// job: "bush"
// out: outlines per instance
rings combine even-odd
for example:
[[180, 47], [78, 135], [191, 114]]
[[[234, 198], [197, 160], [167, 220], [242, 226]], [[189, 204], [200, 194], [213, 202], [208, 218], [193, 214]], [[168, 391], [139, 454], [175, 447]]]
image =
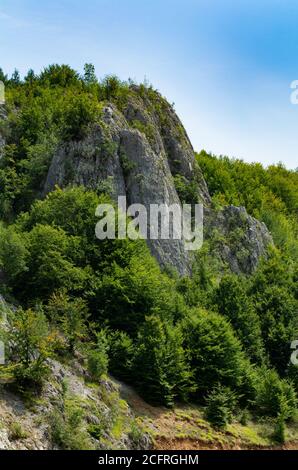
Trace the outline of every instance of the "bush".
[[199, 187], [197, 182], [193, 181], [189, 182], [185, 177], [179, 174], [177, 174], [174, 178], [174, 182], [176, 190], [179, 196], [180, 200], [182, 204], [196, 204], [198, 203], [199, 193]]
[[102, 376], [102, 375], [107, 373], [109, 361], [108, 355], [107, 350], [108, 352], [108, 344], [105, 332], [101, 330], [97, 335], [97, 340], [96, 344], [93, 348], [89, 350], [87, 354], [88, 370], [93, 380], [99, 380]]
[[206, 395], [209, 391], [219, 384], [229, 387], [234, 390], [239, 390], [246, 378], [246, 370], [247, 362], [243, 353], [239, 340], [237, 339], [231, 326], [224, 317], [214, 313], [207, 313], [203, 311], [196, 310], [192, 313], [192, 317], [185, 320], [183, 325], [185, 350], [187, 350], [190, 358], [190, 363], [198, 388], [196, 396], [197, 400], [202, 400], [202, 395]]
[[234, 415], [237, 401], [236, 395], [227, 387], [224, 387], [219, 385], [212, 390], [207, 397], [206, 402], [207, 406], [205, 412], [206, 419], [215, 427], [221, 428], [225, 428], [227, 424], [231, 423]]
[[236, 332], [238, 337], [243, 345], [245, 350], [252, 360], [261, 363], [264, 358], [264, 350], [261, 333], [261, 328], [260, 321], [251, 301], [247, 295], [245, 287], [244, 280], [235, 276], [229, 275], [222, 278], [215, 294], [215, 301], [219, 311], [219, 313], [225, 316], [230, 320], [232, 325]]
[[79, 345], [79, 343], [88, 337], [88, 333], [87, 322], [89, 314], [86, 302], [83, 299], [79, 298], [72, 299], [65, 291], [60, 291], [53, 294], [49, 300], [46, 311], [50, 319], [60, 330], [66, 339], [67, 347], [70, 352], [74, 352], [75, 348]]
[[47, 359], [51, 357], [55, 348], [56, 340], [56, 333], [50, 329], [45, 316], [41, 310], [34, 311], [30, 309], [26, 311], [20, 308], [15, 312], [10, 312], [8, 319], [9, 323], [8, 330], [4, 331], [5, 340], [7, 345], [8, 359], [8, 365], [1, 368], [1, 373], [5, 372], [6, 367], [11, 371], [18, 385], [25, 386], [40, 385], [48, 373]]
[[54, 411], [49, 416], [49, 422], [53, 444], [57, 445], [60, 449], [67, 450], [91, 450], [94, 448], [84, 422], [84, 413], [81, 404], [76, 401], [76, 399], [70, 396], [66, 395], [63, 401], [63, 411]]
[[276, 421], [275, 428], [274, 432], [273, 437], [278, 443], [284, 444], [285, 442], [285, 420], [281, 413], [277, 418]]
[[284, 420], [288, 420], [294, 415], [297, 405], [297, 399], [295, 390], [291, 383], [284, 379], [280, 379], [276, 371], [274, 370], [269, 370], [261, 369], [259, 372], [259, 380], [257, 386], [256, 407], [260, 414], [275, 417], [282, 416]]
[[180, 399], [185, 400], [190, 392], [193, 388], [192, 375], [190, 371], [185, 352], [182, 345], [183, 342], [182, 333], [179, 327], [174, 327], [167, 323], [163, 323], [159, 317], [155, 316], [149, 316], [146, 320], [139, 332], [132, 368], [133, 377], [138, 388], [144, 397], [149, 401], [156, 404], [164, 404], [171, 407], [174, 403], [175, 399]]
[[21, 273], [14, 281], [14, 292], [23, 299], [40, 299], [44, 300], [49, 298], [54, 291], [63, 288], [74, 291], [83, 289], [88, 278], [88, 271], [80, 268], [76, 264], [77, 259], [80, 255], [80, 238], [68, 236], [62, 229], [52, 227], [48, 225], [36, 225], [31, 231], [26, 238], [27, 242], [27, 248], [29, 252], [27, 264], [28, 269], [25, 273]]
[[15, 422], [11, 424], [9, 430], [9, 438], [12, 440], [26, 439], [29, 435], [22, 427], [20, 423], [16, 422]]
[[64, 112], [64, 123], [62, 133], [62, 137], [66, 140], [80, 140], [86, 137], [91, 124], [95, 123], [100, 117], [101, 108], [95, 99], [90, 97], [89, 95], [80, 94], [78, 95], [71, 96]]
[[109, 332], [108, 340], [109, 342], [109, 369], [115, 376], [124, 380], [131, 380], [131, 367], [134, 351], [133, 343], [130, 337], [124, 332], [119, 331]]
[[5, 228], [0, 224], [0, 268], [3, 272], [7, 282], [13, 281], [17, 275], [27, 270], [26, 264], [28, 256], [28, 251], [25, 246], [24, 238], [25, 237], [15, 231], [12, 227]]

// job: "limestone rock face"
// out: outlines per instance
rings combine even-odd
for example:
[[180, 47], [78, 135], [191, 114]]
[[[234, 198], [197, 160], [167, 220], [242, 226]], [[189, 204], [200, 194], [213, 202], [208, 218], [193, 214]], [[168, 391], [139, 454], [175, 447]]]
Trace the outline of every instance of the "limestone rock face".
[[[86, 384], [87, 372], [75, 357], [70, 364], [64, 365], [54, 360], [49, 360], [50, 376], [43, 386], [40, 396], [33, 409], [21, 396], [0, 386], [0, 450], [60, 450], [59, 444], [53, 442], [52, 433], [53, 429], [51, 416], [61, 416], [65, 407], [65, 390], [63, 384], [67, 383], [67, 398], [83, 412], [81, 426], [88, 437], [88, 450], [103, 450], [107, 448], [127, 450], [136, 448], [137, 449], [148, 450], [152, 448], [152, 437], [142, 429], [136, 438], [131, 431], [135, 418], [132, 408], [123, 401], [119, 384], [111, 378], [101, 380], [91, 387]], [[102, 436], [98, 439], [86, 433], [90, 425], [98, 425], [102, 431]], [[116, 411], [122, 423], [116, 437], [113, 432], [113, 425]], [[16, 425], [23, 432], [17, 439], [13, 436], [13, 431]], [[113, 393], [113, 405], [106, 399]]]
[[250, 216], [244, 207], [226, 206], [222, 210], [216, 211], [205, 211], [205, 237], [213, 242], [213, 248], [221, 260], [226, 263], [232, 272], [250, 274], [256, 269], [259, 260], [261, 256], [265, 256], [267, 247], [274, 242], [265, 224]]
[[[180, 174], [186, 186], [195, 184], [197, 201], [205, 206], [205, 235], [208, 239], [218, 232], [226, 239], [220, 246], [220, 255], [234, 272], [252, 272], [256, 267], [259, 257], [265, 253], [266, 247], [272, 240], [265, 226], [246, 214], [245, 208], [228, 207], [219, 212], [211, 209], [211, 200], [205, 180], [197, 163], [191, 143], [179, 119], [171, 106], [163, 99], [153, 105], [148, 96], [142, 97], [136, 94], [131, 96], [121, 112], [112, 102], [103, 107], [101, 121], [92, 127], [85, 139], [62, 144], [55, 153], [50, 166], [44, 188], [44, 195], [53, 190], [56, 185], [64, 187], [70, 184], [83, 185], [91, 189], [108, 188], [112, 196], [116, 201], [118, 196], [126, 196], [128, 205], [138, 203], [144, 205], [149, 213], [149, 204], [181, 204], [175, 185], [175, 176]], [[181, 276], [190, 273], [193, 260], [193, 253], [186, 250], [184, 240], [148, 240], [149, 248], [161, 266], [173, 266]], [[237, 227], [245, 232], [241, 240], [244, 246], [236, 248], [228, 236], [235, 221]]]
[[[44, 190], [45, 194], [54, 189], [55, 185], [62, 187], [72, 184], [83, 185], [92, 189], [97, 189], [108, 182], [111, 186], [111, 192], [115, 199], [119, 196], [126, 196], [128, 205], [138, 203], [145, 206], [149, 215], [150, 209], [150, 204], [181, 204], [172, 178], [175, 174], [174, 165], [179, 166], [179, 172], [190, 182], [195, 176], [193, 170], [196, 166], [194, 152], [185, 134], [183, 143], [179, 142], [172, 129], [167, 133], [161, 129], [157, 121], [153, 125], [152, 117], [141, 115], [141, 110], [129, 106], [125, 115], [130, 116], [134, 113], [142, 120], [146, 122], [145, 126], [153, 132], [150, 138], [136, 128], [133, 128], [123, 114], [122, 114], [111, 104], [103, 109], [102, 124], [94, 127], [86, 139], [79, 142], [71, 142], [60, 147], [53, 159], [49, 170]], [[186, 249], [183, 240], [147, 240], [151, 251], [161, 265], [173, 265], [181, 275], [187, 274], [191, 271], [192, 256]], [[199, 176], [198, 193], [199, 199], [207, 205], [211, 201], [206, 184], [198, 168], [197, 171]], [[174, 130], [175, 124], [169, 119], [169, 124]], [[163, 138], [163, 131], [167, 137]]]

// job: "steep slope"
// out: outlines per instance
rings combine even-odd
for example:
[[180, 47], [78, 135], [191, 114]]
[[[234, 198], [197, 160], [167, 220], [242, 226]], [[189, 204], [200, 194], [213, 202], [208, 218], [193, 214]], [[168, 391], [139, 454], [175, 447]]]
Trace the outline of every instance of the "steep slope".
[[[247, 215], [245, 209], [227, 208], [220, 212], [212, 209], [211, 200], [205, 180], [195, 158], [194, 151], [183, 126], [173, 109], [158, 93], [142, 96], [138, 87], [134, 86], [131, 91], [131, 96], [120, 111], [113, 102], [103, 106], [101, 122], [93, 126], [86, 138], [79, 141], [73, 141], [60, 145], [53, 158], [49, 169], [44, 187], [44, 195], [53, 190], [56, 184], [63, 188], [70, 184], [82, 185], [95, 190], [109, 187], [113, 197], [126, 196], [128, 204], [141, 203], [148, 209], [151, 204], [161, 204], [202, 203], [205, 208], [205, 238], [213, 238], [215, 231], [225, 237], [232, 225], [239, 224], [245, 240], [244, 250], [239, 255], [239, 249], [231, 244], [226, 236], [226, 242], [220, 246], [220, 256], [232, 271], [250, 273], [256, 268], [259, 257], [265, 254], [267, 246], [272, 240], [265, 226]], [[193, 254], [185, 249], [184, 240], [147, 240], [151, 251], [162, 266], [172, 265], [181, 275], [190, 274], [193, 261]], [[185, 194], [181, 195], [181, 181]], [[179, 177], [180, 187], [175, 183]]]
[[102, 449], [147, 449], [152, 447], [152, 440], [148, 433], [136, 422], [133, 412], [127, 404], [119, 395], [118, 385], [110, 378], [106, 377], [101, 379], [99, 383], [88, 383], [88, 375], [82, 364], [82, 358], [78, 357], [67, 365], [53, 360], [49, 362], [51, 373], [40, 394], [14, 392], [0, 385], [0, 450], [34, 450], [65, 449], [69, 450]]

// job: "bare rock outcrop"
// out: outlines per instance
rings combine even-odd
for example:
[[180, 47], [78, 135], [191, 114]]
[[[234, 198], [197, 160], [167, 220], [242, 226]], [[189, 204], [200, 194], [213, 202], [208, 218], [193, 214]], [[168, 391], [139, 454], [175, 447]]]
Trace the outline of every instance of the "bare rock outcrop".
[[266, 251], [269, 245], [273, 244], [273, 240], [265, 224], [250, 216], [244, 207], [227, 206], [220, 210], [205, 210], [205, 238], [211, 241], [213, 251], [229, 268], [233, 272], [238, 274], [242, 273], [249, 274], [253, 273], [258, 264], [260, 257], [266, 256]]
[[[72, 184], [82, 185], [95, 190], [108, 182], [112, 185], [111, 192], [115, 199], [119, 196], [126, 196], [128, 205], [138, 203], [144, 205], [149, 212], [151, 204], [181, 204], [173, 180], [174, 173], [173, 164], [179, 166], [179, 170], [187, 180], [191, 181], [195, 176], [193, 169], [196, 165], [194, 153], [189, 141], [184, 137], [184, 142], [178, 142], [178, 138], [173, 135], [165, 141], [163, 134], [157, 122], [145, 124], [152, 134], [150, 137], [136, 128], [132, 127], [125, 117], [111, 104], [103, 109], [102, 123], [95, 126], [85, 140], [78, 142], [71, 142], [61, 146], [52, 161], [48, 174], [44, 190], [45, 194], [54, 189], [55, 185], [62, 187]], [[161, 265], [173, 265], [181, 275], [185, 275], [191, 272], [192, 256], [185, 248], [184, 240], [147, 240], [151, 251]], [[210, 204], [210, 198], [206, 184], [198, 168], [199, 181], [198, 188], [198, 198], [206, 204]], [[132, 113], [130, 107], [126, 113]], [[175, 149], [171, 153], [170, 148]], [[174, 127], [170, 119], [170, 124]]]
[[[128, 204], [138, 203], [144, 205], [148, 212], [150, 204], [181, 204], [175, 185], [175, 176], [182, 177], [185, 185], [191, 185], [196, 188], [196, 200], [205, 206], [205, 237], [210, 239], [220, 233], [225, 240], [216, 245], [220, 256], [229, 266], [232, 271], [250, 273], [256, 268], [259, 257], [265, 254], [267, 245], [273, 241], [265, 226], [248, 215], [244, 208], [227, 207], [220, 211], [212, 209], [211, 200], [205, 180], [197, 163], [193, 149], [185, 130], [170, 104], [155, 92], [154, 98], [135, 93], [131, 95], [128, 101], [121, 110], [110, 102], [103, 107], [101, 121], [92, 127], [85, 139], [64, 143], [59, 147], [52, 160], [44, 187], [44, 195], [53, 190], [56, 185], [64, 187], [70, 184], [82, 185], [94, 190], [108, 187], [115, 201], [118, 196], [126, 196]], [[193, 253], [186, 250], [184, 240], [148, 240], [149, 248], [161, 266], [173, 266], [181, 276], [190, 274], [193, 261]], [[241, 235], [236, 245], [233, 240], [232, 233], [236, 234], [235, 229]]]

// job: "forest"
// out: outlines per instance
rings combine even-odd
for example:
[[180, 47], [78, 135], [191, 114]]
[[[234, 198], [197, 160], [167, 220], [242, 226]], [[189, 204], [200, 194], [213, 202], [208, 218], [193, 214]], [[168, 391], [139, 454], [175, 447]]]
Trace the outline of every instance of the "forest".
[[[177, 403], [195, 403], [203, 408], [206, 418], [213, 426], [223, 429], [231, 422], [249, 416], [256, 420], [273, 419], [276, 442], [285, 442], [287, 425], [297, 421], [298, 369], [291, 362], [291, 342], [298, 339], [297, 305], [298, 251], [297, 237], [298, 172], [277, 164], [266, 168], [259, 164], [201, 152], [196, 154], [196, 159], [208, 186], [214, 211], [229, 205], [244, 206], [249, 215], [265, 223], [274, 240], [252, 274], [234, 273], [215, 258], [211, 240], [206, 240], [196, 255], [190, 276], [179, 276], [174, 270], [161, 268], [151, 254], [145, 240], [97, 240], [94, 232], [97, 221], [95, 210], [100, 202], [113, 202], [107, 184], [92, 190], [81, 185], [69, 185], [55, 190], [44, 196], [42, 190], [51, 160], [59, 143], [84, 140], [93, 124], [101, 121], [102, 107], [110, 101], [120, 110], [124, 109], [128, 98], [134, 94], [151, 100], [162, 119], [163, 106], [157, 91], [147, 83], [137, 85], [131, 81], [123, 82], [113, 75], [99, 81], [91, 64], [86, 64], [82, 76], [67, 66], [50, 65], [37, 76], [31, 69], [22, 80], [16, 70], [10, 78], [0, 69], [0, 79], [5, 85], [6, 98], [5, 113], [0, 110], [0, 133], [5, 140], [0, 160], [0, 294], [6, 302], [2, 309], [8, 319], [0, 324], [0, 336], [6, 347], [6, 364], [0, 367], [0, 381], [15, 390], [37, 393], [49, 376], [48, 360], [52, 358], [66, 362], [79, 352], [84, 358], [89, 376], [95, 382], [107, 373], [131, 385], [151, 404], [172, 407]], [[178, 194], [184, 193], [194, 202], [197, 186], [184, 187], [178, 172], [175, 181]], [[150, 139], [150, 127], [135, 123], [136, 127]]]

